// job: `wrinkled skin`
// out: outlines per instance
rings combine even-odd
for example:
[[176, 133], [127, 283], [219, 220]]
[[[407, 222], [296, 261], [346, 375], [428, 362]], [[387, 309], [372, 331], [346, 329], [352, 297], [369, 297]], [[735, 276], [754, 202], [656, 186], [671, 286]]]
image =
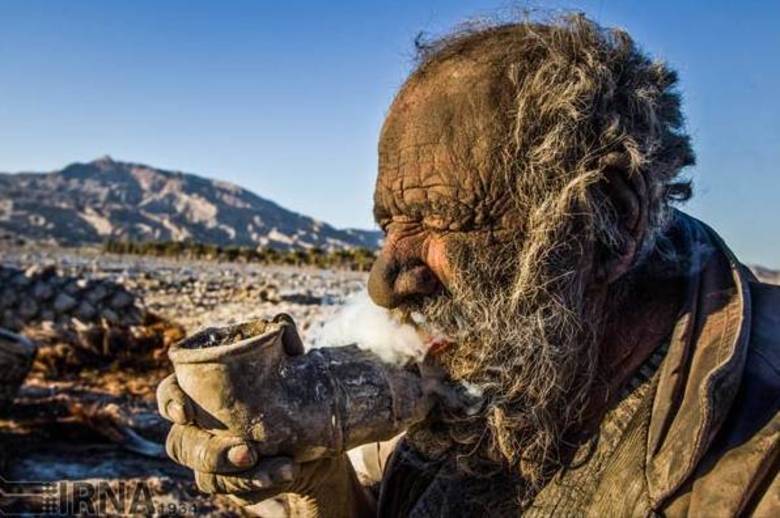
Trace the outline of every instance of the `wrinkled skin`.
[[447, 67], [431, 81], [407, 86], [394, 104], [383, 128], [379, 148], [379, 171], [374, 198], [376, 220], [386, 233], [386, 242], [369, 279], [369, 292], [376, 303], [392, 308], [411, 298], [431, 295], [448, 285], [453, 275], [448, 253], [458, 235], [482, 233], [485, 244], [506, 239], [519, 230], [521, 219], [513, 207], [506, 184], [496, 175], [494, 147], [501, 129], [494, 117], [496, 107], [488, 95], [476, 95], [473, 89], [480, 88], [487, 94], [491, 91], [479, 68], [473, 68], [466, 79], [457, 66]]
[[[460, 442], [470, 452], [498, 469], [517, 470], [536, 485], [542, 483], [547, 466], [562, 461], [558, 443], [575, 426], [596, 420], [608, 394], [657, 344], [676, 309], [677, 287], [654, 283], [656, 296], [636, 303], [638, 322], [610, 322], [609, 291], [631, 266], [647, 225], [644, 183], [629, 175], [623, 157], [616, 153], [601, 160], [606, 182], [601, 186], [614, 202], [626, 227], [627, 239], [620, 253], [607, 257], [590, 248], [576, 258], [577, 269], [553, 269], [528, 278], [525, 292], [532, 293], [536, 282], [552, 286], [539, 300], [515, 301], [520, 274], [519, 257], [532, 254], [533, 240], [525, 236], [534, 207], [519, 206], [502, 159], [510, 122], [504, 116], [509, 100], [491, 66], [466, 57], [447, 60], [412, 78], [399, 93], [383, 126], [379, 147], [379, 171], [374, 198], [376, 219], [387, 238], [369, 279], [369, 292], [375, 303], [394, 309], [405, 319], [415, 313], [422, 316], [421, 331], [452, 343], [439, 358], [453, 377], [477, 384], [486, 391], [488, 404], [482, 418], [449, 416], [442, 442], [441, 423], [431, 424], [440, 431], [414, 430], [409, 437], [421, 450], [449, 456], [446, 441]], [[577, 234], [563, 234], [548, 246], [577, 241]], [[610, 383], [595, 384], [596, 377], [608, 373]], [[635, 343], [615, 339], [638, 333]], [[492, 373], [503, 369], [503, 380]], [[646, 318], [647, 313], [659, 316], [657, 320]]]
[[[556, 409], [566, 394], [548, 395], [556, 378], [538, 379], [538, 386], [524, 381], [535, 375], [517, 372], [520, 382], [511, 388], [490, 374], [502, 349], [509, 351], [527, 335], [573, 335], [581, 323], [564, 319], [569, 308], [557, 310], [562, 319], [546, 329], [536, 329], [532, 322], [546, 308], [535, 306], [524, 314], [516, 313], [509, 299], [529, 209], [516, 204], [499, 157], [509, 123], [498, 115], [507, 100], [496, 87], [490, 69], [480, 64], [456, 59], [410, 81], [398, 96], [383, 127], [379, 148], [379, 172], [375, 194], [375, 218], [386, 234], [386, 242], [369, 278], [369, 292], [375, 303], [398, 310], [403, 319], [416, 312], [425, 319], [420, 331], [453, 343], [439, 358], [452, 377], [474, 383], [487, 393], [488, 405], [483, 417], [452, 417], [445, 433], [432, 434], [424, 428], [410, 432], [410, 439], [432, 456], [449, 455], [448, 441], [461, 442], [464, 450], [477, 452], [477, 463], [490, 470], [520, 461], [528, 478], [540, 479], [542, 467], [538, 461], [521, 460], [523, 450], [537, 442], [537, 450], [548, 451], [558, 433], [556, 419], [563, 428], [562, 410]], [[557, 363], [554, 357], [539, 359], [542, 347], [535, 348], [530, 339], [524, 353], [519, 348], [513, 361], [520, 362], [544, 375], [545, 366]], [[509, 434], [499, 423], [484, 441], [478, 438], [490, 422], [516, 423]], [[580, 355], [561, 344], [572, 365]], [[562, 365], [558, 374], [573, 380], [574, 375]], [[493, 319], [486, 317], [491, 308], [505, 318]], [[533, 423], [541, 418], [550, 421], [545, 428]], [[515, 436], [522, 430], [526, 437], [520, 442]], [[540, 408], [536, 415], [531, 415], [530, 407]], [[481, 304], [467, 310], [474, 300]]]

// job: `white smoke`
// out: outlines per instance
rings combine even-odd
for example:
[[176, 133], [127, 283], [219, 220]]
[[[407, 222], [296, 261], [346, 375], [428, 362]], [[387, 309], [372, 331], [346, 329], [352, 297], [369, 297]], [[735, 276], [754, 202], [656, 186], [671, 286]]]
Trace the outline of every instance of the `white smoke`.
[[425, 346], [415, 330], [411, 325], [398, 323], [388, 310], [373, 303], [365, 290], [352, 296], [342, 308], [320, 328], [310, 331], [310, 342], [312, 348], [345, 346], [355, 344], [360, 348], [375, 353], [384, 363], [403, 364], [410, 360], [420, 361], [425, 353]]

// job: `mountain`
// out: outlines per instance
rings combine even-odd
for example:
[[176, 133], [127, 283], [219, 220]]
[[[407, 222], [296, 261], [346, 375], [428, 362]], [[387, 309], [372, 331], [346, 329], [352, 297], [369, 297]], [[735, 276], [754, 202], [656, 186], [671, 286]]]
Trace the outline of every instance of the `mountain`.
[[269, 246], [282, 249], [318, 247], [329, 249], [362, 247], [378, 248], [382, 232], [351, 229], [340, 230], [309, 217], [293, 212], [236, 185], [190, 174], [162, 170], [140, 164], [116, 161], [107, 156], [88, 163], [74, 163], [61, 170], [49, 173], [32, 173], [0, 174], [0, 234], [32, 240], [43, 240], [65, 245], [76, 245], [102, 242], [108, 238], [139, 240], [189, 240], [220, 245]]
[[754, 265], [750, 267], [754, 274], [762, 281], [767, 283], [776, 284], [780, 285], [780, 270], [775, 270], [758, 265]]

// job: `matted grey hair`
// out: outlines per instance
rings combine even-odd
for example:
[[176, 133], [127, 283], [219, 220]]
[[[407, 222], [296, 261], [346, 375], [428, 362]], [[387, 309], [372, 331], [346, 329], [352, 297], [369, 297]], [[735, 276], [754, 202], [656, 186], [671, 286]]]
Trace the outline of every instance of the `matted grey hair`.
[[603, 28], [582, 14], [570, 14], [540, 21], [529, 18], [519, 22], [491, 24], [486, 22], [467, 24], [450, 35], [426, 41], [420, 35], [417, 40], [417, 67], [410, 80], [453, 58], [489, 60], [497, 89], [509, 92], [506, 112], [509, 117], [503, 160], [516, 201], [520, 207], [536, 207], [535, 214], [529, 214], [528, 228], [537, 229], [541, 221], [549, 220], [550, 213], [563, 210], [588, 213], [594, 235], [610, 248], [620, 248], [624, 241], [614, 221], [617, 212], [610, 199], [597, 189], [588, 188], [600, 181], [604, 170], [603, 158], [622, 152], [628, 160], [625, 167], [643, 183], [646, 190], [648, 233], [644, 238], [638, 259], [650, 250], [669, 219], [671, 202], [685, 201], [691, 197], [690, 181], [680, 178], [681, 169], [696, 162], [689, 137], [685, 132], [676, 73], [663, 62], [651, 59], [641, 51], [626, 31], [615, 28]]
[[[622, 253], [629, 241], [640, 239], [634, 262], [647, 256], [665, 230], [673, 202], [690, 198], [690, 183], [680, 179], [680, 170], [695, 161], [684, 127], [676, 74], [662, 63], [650, 60], [623, 30], [603, 28], [580, 14], [549, 20], [473, 26], [434, 41], [418, 42], [418, 66], [406, 84], [433, 77], [439, 65], [475, 64], [490, 77], [491, 90], [500, 100], [496, 115], [505, 130], [497, 148], [495, 164], [522, 216], [514, 241], [497, 245], [464, 241], [448, 251], [456, 275], [448, 295], [422, 302], [420, 310], [433, 328], [456, 339], [459, 346], [442, 357], [452, 377], [468, 381], [484, 389], [487, 403], [480, 413], [468, 416], [444, 416], [445, 430], [422, 427], [409, 433], [430, 451], [453, 451], [468, 472], [493, 462], [520, 474], [533, 488], [543, 480], [549, 466], [559, 461], [560, 440], [580, 421], [597, 375], [599, 328], [606, 315], [589, 298], [594, 263]], [[645, 232], [640, 236], [631, 235], [621, 220], [621, 207], [604, 185], [617, 167], [640, 195]]]

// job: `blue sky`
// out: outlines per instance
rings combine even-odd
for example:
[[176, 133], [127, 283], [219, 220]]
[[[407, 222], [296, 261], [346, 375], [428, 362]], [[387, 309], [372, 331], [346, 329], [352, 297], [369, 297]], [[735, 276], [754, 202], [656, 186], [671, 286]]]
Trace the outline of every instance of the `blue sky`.
[[699, 163], [691, 172], [697, 191], [689, 210], [714, 226], [745, 261], [780, 266], [780, 2], [602, 0], [522, 3], [479, 1], [284, 1], [69, 1], [4, 0], [0, 5], [0, 171], [51, 170], [74, 161], [85, 161], [103, 155], [230, 180], [288, 207], [340, 226], [371, 227], [371, 196], [376, 168], [376, 142], [381, 122], [394, 93], [411, 67], [413, 38], [421, 30], [439, 34], [465, 18], [508, 13], [510, 5], [581, 9], [604, 25], [626, 27], [650, 54], [666, 59], [680, 72], [688, 121]]

